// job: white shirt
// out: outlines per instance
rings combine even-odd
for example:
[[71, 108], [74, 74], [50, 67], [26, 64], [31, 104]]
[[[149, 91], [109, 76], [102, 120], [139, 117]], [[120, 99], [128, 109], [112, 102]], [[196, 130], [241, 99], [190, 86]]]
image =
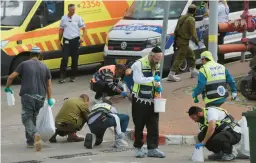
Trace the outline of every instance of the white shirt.
[[63, 29], [64, 29], [63, 37], [67, 39], [73, 39], [79, 37], [80, 37], [80, 28], [82, 28], [86, 27], [84, 22], [82, 18], [79, 16], [75, 14], [71, 17], [71, 18], [67, 15], [62, 16], [60, 24], [60, 28]]
[[229, 15], [228, 17], [229, 13], [229, 8], [228, 6], [224, 6], [226, 5], [222, 2], [219, 2], [218, 5], [218, 22], [220, 23], [224, 23], [229, 21]]
[[[208, 122], [212, 121], [212, 120], [216, 121], [220, 121], [224, 119], [226, 117], [226, 113], [223, 111], [219, 110], [214, 107], [209, 107], [208, 110], [208, 114], [206, 118]], [[235, 126], [234, 131], [238, 133], [241, 133], [241, 127], [237, 126]]]
[[[139, 84], [144, 84], [154, 82], [154, 78], [153, 76], [151, 77], [145, 77], [142, 72], [142, 63], [140, 61], [136, 61], [131, 67], [131, 68], [133, 72], [133, 77], [134, 83]], [[139, 100], [146, 103], [148, 102], [151, 103], [153, 102], [153, 99], [148, 99], [138, 98], [135, 93], [134, 95], [137, 99], [138, 100]], [[159, 66], [158, 64], [157, 66]]]

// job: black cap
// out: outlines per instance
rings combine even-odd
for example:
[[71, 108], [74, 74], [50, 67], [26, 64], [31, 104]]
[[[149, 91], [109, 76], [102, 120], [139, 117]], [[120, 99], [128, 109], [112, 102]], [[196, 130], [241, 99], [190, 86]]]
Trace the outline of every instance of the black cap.
[[194, 106], [190, 107], [190, 108], [187, 113], [190, 115], [188, 116], [193, 115], [194, 115], [198, 113], [203, 111], [202, 108], [201, 108], [197, 106]]
[[157, 47], [154, 47], [151, 52], [156, 53], [161, 53], [162, 52], [161, 48]]

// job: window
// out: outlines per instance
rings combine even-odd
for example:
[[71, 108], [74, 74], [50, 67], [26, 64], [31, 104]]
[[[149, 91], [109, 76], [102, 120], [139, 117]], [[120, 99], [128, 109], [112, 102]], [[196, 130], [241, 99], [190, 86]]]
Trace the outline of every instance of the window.
[[[35, 14], [31, 20], [31, 21], [26, 31], [28, 31], [33, 30], [41, 27], [42, 26], [44, 27], [53, 23], [60, 20], [64, 13], [64, 1], [43, 1], [38, 8]], [[38, 23], [42, 25], [39, 27], [38, 24]], [[40, 19], [40, 22], [37, 21]]]
[[[230, 12], [230, 13], [232, 12], [236, 12], [243, 11], [244, 9], [244, 1], [227, 1], [229, 6]], [[249, 1], [249, 8], [251, 9], [256, 8], [256, 1]]]
[[[162, 20], [164, 16], [164, 5], [167, 4], [163, 1], [153, 0], [148, 0], [146, 1], [134, 1], [131, 7], [130, 7], [125, 15], [124, 19], [144, 20]], [[187, 1], [172, 1], [170, 2], [169, 19], [175, 19], [179, 18], [186, 5]]]

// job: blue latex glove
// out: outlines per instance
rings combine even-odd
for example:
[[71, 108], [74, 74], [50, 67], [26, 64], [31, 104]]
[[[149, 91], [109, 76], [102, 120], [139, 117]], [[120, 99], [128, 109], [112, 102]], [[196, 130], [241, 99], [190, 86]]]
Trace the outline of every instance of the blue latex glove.
[[53, 106], [54, 102], [53, 98], [49, 98], [51, 99], [48, 99], [48, 104], [51, 108]]
[[155, 74], [154, 79], [156, 82], [160, 82], [161, 79], [160, 76], [156, 75]]
[[127, 92], [121, 92], [121, 94], [124, 98], [125, 97], [127, 96]]
[[155, 87], [155, 91], [159, 93], [163, 92], [162, 91], [162, 87]]
[[204, 145], [203, 143], [199, 143], [195, 145], [195, 148], [198, 149], [201, 147], [205, 146]]
[[13, 93], [13, 91], [8, 87], [3, 90], [7, 93], [9, 93], [7, 92]]
[[192, 98], [194, 99], [194, 103], [199, 103], [199, 101], [197, 97]]

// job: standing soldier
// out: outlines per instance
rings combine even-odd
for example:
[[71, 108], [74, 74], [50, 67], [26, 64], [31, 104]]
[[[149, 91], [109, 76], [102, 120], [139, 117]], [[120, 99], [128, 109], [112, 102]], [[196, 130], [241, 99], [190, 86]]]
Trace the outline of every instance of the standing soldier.
[[188, 9], [188, 13], [185, 15], [180, 17], [176, 26], [175, 33], [175, 41], [173, 46], [175, 52], [177, 47], [178, 51], [178, 54], [172, 67], [169, 73], [167, 81], [172, 81], [176, 82], [181, 80], [179, 76], [175, 75], [179, 70], [180, 65], [181, 65], [186, 57], [191, 61], [189, 61], [191, 68], [190, 66], [191, 77], [194, 77], [198, 75], [198, 71], [195, 68], [195, 55], [191, 48], [189, 46], [189, 41], [192, 36], [193, 43], [194, 41], [197, 46], [198, 46], [199, 41], [197, 36], [195, 24], [195, 20], [193, 16], [194, 15], [196, 10], [196, 6], [194, 4], [190, 5]]
[[[64, 15], [61, 20], [60, 26], [59, 39], [61, 43], [61, 41], [63, 36], [63, 54], [60, 67], [60, 74], [61, 72], [59, 83], [64, 83], [65, 81], [65, 75], [69, 57], [70, 55], [72, 59], [72, 63], [71, 67], [72, 71], [72, 76], [70, 77], [70, 81], [74, 83], [76, 75], [78, 64], [79, 52], [78, 52], [80, 44], [81, 43], [82, 43], [84, 38], [86, 34], [86, 27], [81, 17], [75, 14], [75, 5], [73, 4], [69, 4], [68, 7], [68, 15]], [[81, 38], [80, 37], [80, 28], [84, 29], [83, 30], [83, 34]]]

